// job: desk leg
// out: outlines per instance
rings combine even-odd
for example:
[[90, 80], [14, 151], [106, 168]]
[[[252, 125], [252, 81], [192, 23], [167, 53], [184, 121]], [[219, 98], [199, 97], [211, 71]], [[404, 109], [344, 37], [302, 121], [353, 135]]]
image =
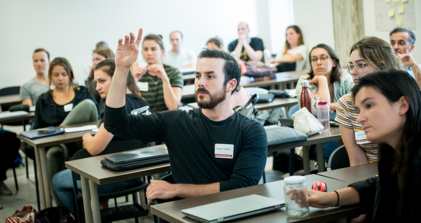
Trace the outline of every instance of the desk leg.
[[97, 189], [98, 185], [97, 184], [90, 180], [89, 181], [89, 185], [91, 196], [91, 204], [93, 216], [93, 219], [94, 223], [100, 223], [101, 221], [100, 210], [99, 205], [98, 188]]
[[44, 189], [44, 194], [46, 206], [47, 208], [52, 207], [52, 201], [50, 193], [50, 185], [48, 177], [47, 161], [45, 148], [40, 148], [38, 149], [39, 153], [39, 157], [41, 162], [40, 162], [43, 182], [43, 188], [41, 187], [40, 186], [41, 190]]
[[310, 161], [309, 154], [310, 146], [303, 146], [303, 163], [304, 171], [304, 175], [309, 175], [310, 173]]
[[318, 166], [318, 173], [325, 172], [325, 164], [323, 154], [323, 147], [322, 143], [320, 143], [316, 145], [317, 158]]
[[80, 175], [81, 180], [82, 190], [83, 202], [85, 218], [85, 222], [90, 223], [92, 223], [92, 214], [90, 202], [90, 193], [88, 180], [85, 177], [81, 176]]
[[[44, 194], [43, 175], [41, 167], [41, 162], [38, 150], [40, 150], [36, 147], [34, 147], [35, 158], [36, 168], [38, 172], [36, 175], [37, 175], [38, 187], [39, 189], [41, 206], [43, 209], [47, 208], [46, 203], [45, 195]], [[27, 163], [26, 165], [28, 165]]]

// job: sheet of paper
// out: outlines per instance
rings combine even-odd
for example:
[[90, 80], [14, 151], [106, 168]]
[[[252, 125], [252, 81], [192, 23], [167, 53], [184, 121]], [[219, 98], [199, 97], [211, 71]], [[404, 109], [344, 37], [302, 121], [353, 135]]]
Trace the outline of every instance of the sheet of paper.
[[394, 17], [395, 16], [395, 12], [394, 8], [390, 8], [389, 11], [389, 15], [388, 13], [389, 17]]
[[401, 1], [399, 0], [394, 0], [395, 3], [399, 3]]
[[402, 26], [402, 17], [396, 17], [396, 25], [398, 26]]
[[409, 1], [407, 0], [402, 0], [402, 2], [407, 3]]
[[403, 4], [399, 5], [398, 9], [398, 13], [403, 14], [405, 10], [405, 9]]
[[91, 131], [98, 128], [96, 125], [86, 125], [88, 126], [77, 127], [69, 128], [65, 128], [65, 132], [68, 133], [74, 132], [85, 131], [91, 130]]
[[386, 5], [387, 4], [391, 2], [391, 0], [385, 0]]

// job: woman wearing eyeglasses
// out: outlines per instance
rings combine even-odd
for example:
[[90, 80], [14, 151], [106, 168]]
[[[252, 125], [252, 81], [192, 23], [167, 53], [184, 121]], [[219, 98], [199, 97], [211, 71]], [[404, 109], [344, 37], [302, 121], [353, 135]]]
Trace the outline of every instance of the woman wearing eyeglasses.
[[307, 75], [303, 75], [299, 80], [296, 89], [297, 97], [299, 101], [302, 89], [301, 82], [304, 80], [309, 80], [309, 88], [312, 98], [313, 114], [316, 115], [316, 105], [318, 100], [322, 100], [327, 101], [331, 110], [336, 110], [336, 102], [343, 96], [349, 93], [354, 85], [350, 74], [342, 70], [339, 61], [339, 59], [334, 50], [329, 46], [325, 44], [319, 44], [311, 50], [309, 55], [310, 61], [310, 71]]
[[[361, 125], [357, 121], [359, 113], [353, 103], [352, 100], [351, 94], [347, 94], [339, 99], [336, 106], [337, 115], [335, 119], [340, 125], [340, 130], [342, 139], [348, 153], [350, 164], [352, 166], [360, 165], [362, 164], [376, 162], [378, 158], [377, 153], [377, 144], [371, 143], [367, 138]], [[378, 71], [394, 69], [397, 70], [402, 70], [402, 66], [399, 60], [387, 42], [377, 37], [365, 37], [353, 45], [350, 52], [350, 59], [347, 67], [352, 76], [355, 85], [359, 83], [361, 77], [373, 72]]]

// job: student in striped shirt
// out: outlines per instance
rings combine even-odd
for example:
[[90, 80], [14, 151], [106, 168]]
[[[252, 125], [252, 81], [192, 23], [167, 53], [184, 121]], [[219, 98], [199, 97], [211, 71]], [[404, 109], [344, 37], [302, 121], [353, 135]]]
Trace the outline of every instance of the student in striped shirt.
[[[377, 144], [370, 143], [367, 139], [362, 127], [357, 121], [359, 113], [352, 102], [351, 94], [347, 94], [340, 98], [336, 106], [337, 115], [335, 120], [340, 123], [340, 130], [343, 142], [347, 150], [351, 166], [361, 165], [362, 164], [376, 162], [378, 158], [377, 153]], [[377, 71], [393, 69], [398, 70], [402, 70], [402, 65], [387, 42], [377, 37], [365, 37], [353, 45], [350, 52], [350, 59], [347, 67], [352, 76], [355, 85], [357, 85], [361, 77], [373, 72]]]
[[148, 103], [152, 112], [168, 110], [177, 110], [181, 100], [183, 84], [183, 78], [181, 73], [177, 68], [164, 64], [163, 63], [162, 58], [165, 52], [162, 36], [150, 34], [143, 38], [142, 51], [143, 57], [147, 64], [146, 68], [141, 67], [137, 61], [132, 67], [135, 80], [139, 80], [138, 85], [142, 96]]

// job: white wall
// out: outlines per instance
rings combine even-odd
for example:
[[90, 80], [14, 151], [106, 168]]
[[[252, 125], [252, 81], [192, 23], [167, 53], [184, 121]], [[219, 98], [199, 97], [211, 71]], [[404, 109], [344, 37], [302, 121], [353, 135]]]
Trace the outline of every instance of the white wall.
[[285, 33], [287, 27], [294, 24], [293, 5], [292, 0], [268, 0], [269, 19], [270, 33], [271, 46], [266, 48], [270, 49], [272, 54], [278, 54], [284, 46], [286, 38]]
[[[391, 30], [389, 32], [381, 31], [376, 31], [374, 0], [363, 0], [364, 22], [365, 36], [376, 36], [383, 39], [388, 42], [390, 41], [389, 34]], [[418, 64], [421, 64], [421, 15], [416, 13], [415, 13], [415, 17], [416, 29], [412, 30], [418, 39], [416, 41], [414, 50], [412, 54]], [[414, 1], [415, 8], [415, 12], [421, 13], [421, 1]]]
[[103, 0], [77, 1], [31, 0], [24, 0], [20, 1], [0, 1], [0, 25], [1, 29], [0, 42], [0, 88], [8, 86], [20, 85], [35, 76], [32, 64], [32, 54], [34, 49], [42, 47], [48, 50], [52, 57], [66, 57], [72, 65], [77, 79], [81, 84], [85, 78], [84, 68], [88, 62], [92, 60], [91, 55], [96, 43], [103, 40], [108, 43], [111, 49], [115, 50], [118, 39], [131, 32], [137, 33], [138, 28], [144, 28], [144, 34], [154, 33], [163, 35], [166, 49], [170, 51], [169, 33], [174, 30], [180, 30], [184, 33], [185, 47], [199, 53], [208, 39], [217, 35], [223, 39], [226, 48], [229, 42], [237, 38], [237, 26], [240, 21], [248, 21], [252, 36], [257, 36], [259, 31], [257, 23], [256, 0], [232, 0], [228, 1], [220, 0], [205, 1], [187, 0], [157, 0], [153, 1], [139, 0], [125, 0], [121, 1]]
[[332, 11], [332, 7], [331, 0], [294, 0], [293, 3], [294, 16], [295, 24], [299, 26], [303, 33], [305, 44], [309, 50], [316, 45], [320, 43], [324, 43], [334, 48], [334, 35], [333, 28]]

